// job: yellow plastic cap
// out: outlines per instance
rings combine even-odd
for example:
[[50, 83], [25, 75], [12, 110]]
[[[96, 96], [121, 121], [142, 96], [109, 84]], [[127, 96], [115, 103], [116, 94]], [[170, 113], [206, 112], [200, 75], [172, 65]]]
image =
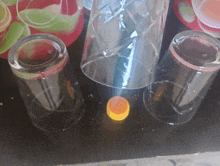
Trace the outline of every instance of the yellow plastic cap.
[[119, 121], [124, 120], [129, 115], [130, 107], [130, 106], [127, 100], [124, 98], [120, 96], [116, 96], [112, 98], [108, 101], [107, 106], [107, 113], [110, 118], [114, 120]]

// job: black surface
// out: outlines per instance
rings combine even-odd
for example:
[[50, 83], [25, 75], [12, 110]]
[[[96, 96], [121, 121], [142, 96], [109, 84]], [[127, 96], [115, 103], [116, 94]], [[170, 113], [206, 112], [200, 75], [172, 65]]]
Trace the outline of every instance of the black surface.
[[[219, 85], [220, 79], [220, 75], [218, 75], [203, 101], [195, 117], [189, 122], [183, 125], [177, 126], [171, 126], [160, 122], [154, 119], [145, 109], [142, 102], [142, 90], [132, 91], [123, 91], [122, 95], [128, 99], [131, 105], [131, 112], [126, 120], [120, 123], [116, 123], [112, 121], [107, 117], [105, 107], [109, 98], [118, 92], [114, 89], [106, 88], [91, 81], [83, 75], [79, 68], [83, 47], [86, 29], [86, 27], [80, 37], [68, 48], [69, 53], [80, 84], [82, 89], [86, 104], [86, 115], [81, 119], [80, 123], [69, 130], [61, 133], [47, 133], [39, 130], [32, 125], [27, 114], [22, 100], [17, 89], [16, 84], [10, 71], [6, 60], [0, 60], [1, 67], [0, 86], [0, 125], [0, 165], [47, 165], [70, 164], [93, 162], [122, 159], [129, 159], [145, 157], [150, 157], [162, 155], [170, 155], [185, 154], [220, 150], [220, 90]], [[171, 8], [168, 17], [162, 51], [161, 54], [166, 50], [173, 36], [178, 32], [186, 28], [179, 23]]]

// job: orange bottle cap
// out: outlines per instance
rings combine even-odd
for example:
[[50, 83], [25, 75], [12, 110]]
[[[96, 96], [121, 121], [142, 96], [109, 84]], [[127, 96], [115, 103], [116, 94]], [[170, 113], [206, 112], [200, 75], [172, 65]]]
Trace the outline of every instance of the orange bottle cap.
[[129, 115], [130, 107], [130, 106], [127, 100], [124, 98], [120, 96], [116, 96], [112, 98], [108, 101], [107, 106], [107, 113], [110, 118], [114, 120], [119, 121], [123, 120]]

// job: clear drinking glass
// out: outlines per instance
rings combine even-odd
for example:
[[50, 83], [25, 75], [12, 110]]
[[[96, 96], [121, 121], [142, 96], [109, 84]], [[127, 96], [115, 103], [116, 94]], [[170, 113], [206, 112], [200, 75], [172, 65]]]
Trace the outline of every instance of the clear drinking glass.
[[95, 82], [111, 87], [129, 89], [134, 89], [141, 88], [151, 83], [154, 79], [156, 65], [158, 61], [166, 19], [169, 4], [169, 0], [107, 0], [103, 1], [99, 0], [94, 0], [89, 23], [88, 28], [81, 65], [81, 68], [84, 74]]
[[184, 31], [176, 35], [173, 39], [171, 43], [167, 52], [160, 62], [157, 69], [155, 82], [148, 86], [144, 91], [144, 103], [146, 108], [155, 118], [160, 120], [171, 125], [180, 124], [187, 122], [193, 117], [199, 107], [202, 100], [206, 94], [208, 90], [219, 70], [220, 66], [220, 44], [218, 40], [202, 32], [194, 31]]
[[45, 34], [37, 34], [26, 37], [20, 40], [10, 49], [8, 59], [9, 64], [13, 72], [18, 79], [20, 93], [27, 108], [27, 111], [33, 124], [40, 129], [48, 131], [62, 131], [77, 123], [83, 115], [84, 111], [83, 106], [83, 99], [80, 91], [79, 86], [70, 63], [66, 48], [63, 42], [58, 38], [54, 36]]

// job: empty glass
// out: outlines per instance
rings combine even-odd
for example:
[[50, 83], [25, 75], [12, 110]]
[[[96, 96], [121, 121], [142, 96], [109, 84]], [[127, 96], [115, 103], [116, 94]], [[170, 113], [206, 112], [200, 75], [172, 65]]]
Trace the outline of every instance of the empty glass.
[[154, 79], [156, 65], [158, 61], [166, 19], [169, 4], [169, 0], [107, 0], [103, 1], [99, 0], [94, 0], [89, 22], [82, 60], [81, 63], [81, 68], [84, 74], [95, 82], [111, 87], [127, 89], [134, 89], [141, 88], [151, 83]]
[[48, 131], [62, 131], [77, 123], [83, 115], [84, 111], [83, 106], [83, 101], [79, 86], [70, 63], [66, 48], [63, 42], [58, 38], [54, 36], [45, 34], [37, 34], [26, 37], [20, 40], [10, 49], [8, 59], [9, 64], [13, 72], [18, 79], [20, 93], [27, 108], [27, 111], [33, 124], [40, 129]]
[[160, 62], [157, 69], [155, 82], [148, 86], [144, 91], [144, 103], [146, 108], [155, 118], [160, 120], [171, 125], [180, 124], [187, 122], [193, 117], [199, 107], [202, 100], [206, 94], [208, 90], [219, 70], [220, 66], [220, 44], [218, 40], [202, 32], [194, 31], [185, 31], [178, 34], [174, 37], [171, 43], [167, 52]]

